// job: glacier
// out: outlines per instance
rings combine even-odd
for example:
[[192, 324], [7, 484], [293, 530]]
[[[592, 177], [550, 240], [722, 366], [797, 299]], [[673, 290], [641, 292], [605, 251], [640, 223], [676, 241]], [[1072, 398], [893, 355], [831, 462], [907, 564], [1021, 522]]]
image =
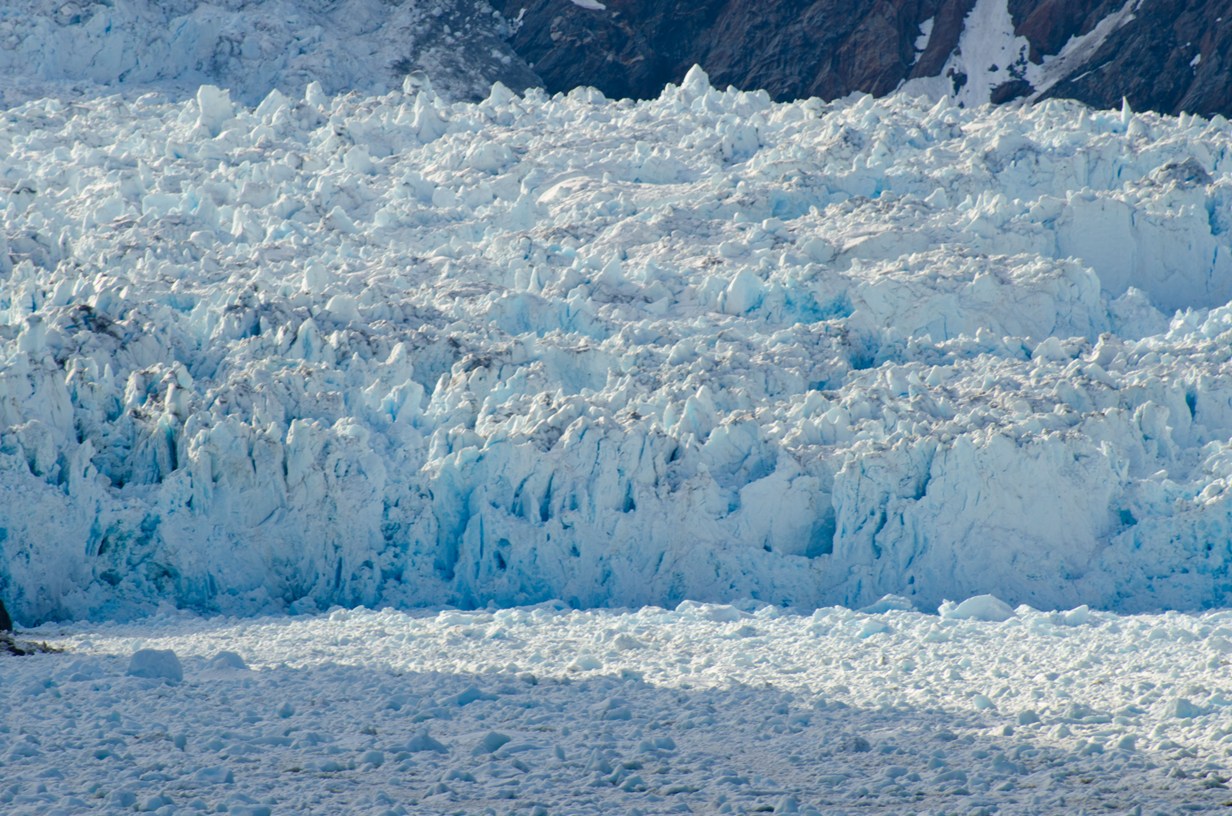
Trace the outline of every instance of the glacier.
[[32, 100], [0, 112], [0, 596], [18, 621], [134, 617], [169, 607], [238, 615], [346, 606], [517, 605], [557, 599], [576, 607], [754, 600], [797, 607], [870, 604], [890, 592], [923, 609], [980, 594], [1040, 608], [1200, 609], [1232, 603], [1232, 131], [1225, 120], [1092, 110], [1071, 102], [973, 109], [904, 95], [774, 104], [766, 94], [714, 89], [699, 69], [652, 101], [611, 101], [589, 88], [554, 97], [495, 84], [482, 102], [449, 101], [422, 82], [375, 94], [333, 94], [320, 83], [264, 96], [206, 86], [182, 100], [150, 95]]
[[90, 98], [107, 93], [135, 97], [148, 93], [178, 99], [193, 96], [204, 83], [228, 87], [239, 100], [255, 106], [273, 88], [300, 94], [307, 83], [317, 80], [328, 94], [347, 91], [384, 92], [401, 86], [404, 75], [430, 76], [438, 92], [453, 99], [484, 99], [493, 80], [517, 89], [539, 84], [537, 76], [509, 46], [510, 24], [484, 0], [140, 0], [91, 2], [64, 0], [6, 0], [0, 10], [0, 109], [43, 97]]

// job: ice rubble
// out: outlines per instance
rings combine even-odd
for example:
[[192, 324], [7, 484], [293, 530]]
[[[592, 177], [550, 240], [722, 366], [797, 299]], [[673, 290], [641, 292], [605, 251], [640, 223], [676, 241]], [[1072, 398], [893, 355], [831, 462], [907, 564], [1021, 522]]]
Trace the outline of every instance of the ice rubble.
[[[676, 609], [570, 610], [558, 603], [498, 610], [335, 610], [329, 614], [230, 619], [175, 613], [124, 623], [49, 624], [34, 633], [63, 656], [0, 661], [0, 760], [5, 764], [0, 807], [7, 816], [149, 812], [177, 813], [552, 814], [795, 813], [804, 816], [996, 813], [1001, 816], [1092, 813], [1213, 814], [1226, 809], [1228, 715], [1232, 707], [1232, 611], [1123, 616], [1097, 611], [1042, 612], [1019, 607], [1003, 623], [891, 608], [871, 615], [833, 606], [809, 614], [758, 604], [731, 606], [686, 602]], [[968, 613], [998, 607], [985, 596]]]
[[0, 261], [0, 591], [18, 620], [136, 614], [163, 603], [233, 613], [360, 604], [520, 604], [558, 597], [572, 605], [632, 605], [753, 597], [780, 605], [867, 604], [894, 592], [923, 607], [982, 593], [1042, 607], [1197, 608], [1228, 603], [1232, 512], [1232, 136], [1225, 121], [1092, 111], [1067, 102], [975, 111], [903, 97], [773, 105], [763, 93], [719, 92], [697, 71], [652, 102], [610, 102], [591, 89], [552, 98], [495, 87], [481, 104], [445, 103], [427, 88], [374, 97], [271, 93], [255, 110], [212, 88], [174, 105], [148, 99], [26, 103], [0, 119], [4, 227]]

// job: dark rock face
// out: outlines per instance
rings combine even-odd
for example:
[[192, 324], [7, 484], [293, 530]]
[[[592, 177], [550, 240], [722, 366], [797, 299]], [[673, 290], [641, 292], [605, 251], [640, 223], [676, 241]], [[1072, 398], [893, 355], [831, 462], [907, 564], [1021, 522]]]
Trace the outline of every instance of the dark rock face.
[[58, 652], [61, 650], [44, 643], [40, 643], [18, 640], [12, 635], [13, 623], [2, 601], [0, 601], [0, 655], [14, 655], [18, 656]]
[[[907, 77], [914, 78], [940, 75], [947, 60], [957, 47], [964, 28], [964, 20], [974, 7], [976, 0], [951, 0], [938, 6], [935, 16], [925, 13], [918, 15], [915, 24], [917, 34], [908, 36], [917, 36], [927, 19], [933, 19], [933, 27], [927, 45]], [[859, 87], [852, 90], [865, 90]]]
[[[812, 96], [834, 99], [856, 90], [885, 95], [908, 79], [940, 76], [959, 47], [977, 0], [816, 0], [812, 2], [701, 0], [691, 4], [666, 4], [640, 0], [607, 0], [605, 10], [589, 10], [567, 0], [495, 0], [492, 5], [521, 23], [513, 37], [514, 49], [534, 68], [550, 91], [565, 91], [582, 84], [596, 86], [610, 97], [655, 97], [667, 82], [679, 82], [692, 64], [701, 64], [717, 87], [762, 88], [779, 100]], [[1089, 35], [1078, 57], [1046, 88], [1017, 77], [988, 90], [988, 98], [997, 103], [1021, 97], [1072, 97], [1101, 107], [1118, 106], [1124, 95], [1135, 109], [1232, 114], [1232, 7], [1224, 0], [1152, 0], [1134, 11], [1124, 0], [1007, 0], [1015, 34], [1027, 43], [1029, 61], [1036, 65], [1060, 52], [1077, 37]], [[925, 49], [916, 51], [925, 24], [932, 25]], [[951, 79], [960, 85], [965, 78], [954, 74]]]
[[[1134, 18], [1111, 34], [1083, 66], [1045, 92], [1044, 96], [1076, 98], [1101, 108], [1119, 104], [1123, 96], [1134, 109], [1148, 109], [1171, 113], [1190, 112], [1205, 115], [1232, 115], [1232, 5], [1224, 0], [1209, 3], [1198, 0], [1155, 0], [1141, 5], [1134, 13]], [[1064, 0], [1052, 0], [1063, 7]], [[1117, 3], [1105, 2], [1101, 7]]]
[[610, 97], [655, 97], [667, 82], [679, 82], [692, 64], [701, 64], [718, 88], [731, 84], [744, 89], [764, 88], [777, 99], [841, 96], [855, 89], [876, 93], [890, 93], [912, 71], [920, 21], [935, 16], [943, 6], [954, 23], [941, 36], [955, 46], [966, 10], [975, 0], [821, 0], [811, 3], [750, 3], [745, 0], [705, 0], [692, 4], [667, 4], [643, 0], [610, 0], [605, 11], [585, 10], [566, 0], [500, 0], [493, 4], [512, 17], [524, 8], [523, 23], [514, 36], [514, 48], [532, 65], [550, 91], [565, 91], [580, 83], [593, 84]]
[[1024, 36], [1031, 45], [1030, 57], [1033, 62], [1039, 63], [1045, 55], [1054, 55], [1059, 53], [1071, 37], [1089, 32], [1102, 20], [1118, 11], [1125, 0], [1013, 0], [1009, 0], [1008, 6], [1018, 34]]

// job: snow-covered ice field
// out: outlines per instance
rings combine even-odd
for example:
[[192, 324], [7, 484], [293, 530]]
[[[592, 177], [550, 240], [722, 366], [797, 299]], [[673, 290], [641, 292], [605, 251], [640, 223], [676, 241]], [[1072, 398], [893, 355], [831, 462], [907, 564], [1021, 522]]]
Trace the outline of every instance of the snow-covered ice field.
[[[978, 599], [935, 616], [900, 609], [868, 614], [830, 607], [807, 616], [758, 605], [572, 611], [557, 605], [482, 611], [337, 611], [319, 616], [228, 619], [168, 615], [129, 625], [49, 625], [29, 634], [67, 652], [0, 661], [0, 810], [7, 814], [155, 811], [161, 813], [667, 814], [672, 813], [976, 814], [1217, 813], [1231, 806], [1229, 744], [1232, 733], [1232, 612], [1123, 616], [1080, 609], [1056, 613], [1002, 609]], [[183, 681], [131, 676], [131, 656], [139, 649], [173, 649], [181, 663]]]

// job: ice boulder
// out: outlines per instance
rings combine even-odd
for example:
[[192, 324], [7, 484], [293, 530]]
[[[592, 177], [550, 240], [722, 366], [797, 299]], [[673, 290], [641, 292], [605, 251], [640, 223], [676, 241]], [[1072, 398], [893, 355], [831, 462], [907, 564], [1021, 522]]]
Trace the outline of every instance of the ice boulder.
[[1055, 617], [1056, 622], [1064, 626], [1081, 626], [1090, 623], [1092, 619], [1092, 614], [1089, 606], [1084, 604], [1070, 610], [1058, 613]]
[[410, 753], [422, 753], [426, 752], [439, 753], [448, 753], [449, 749], [442, 743], [431, 736], [426, 729], [410, 739], [406, 744], [404, 750]]
[[183, 672], [181, 663], [174, 650], [140, 649], [132, 655], [126, 675], [149, 679], [161, 679], [173, 684], [181, 682], [183, 678]]
[[198, 770], [192, 777], [195, 782], [201, 786], [222, 785], [234, 784], [234, 774], [230, 769], [224, 766], [211, 766]]
[[478, 756], [494, 753], [503, 746], [511, 741], [511, 738], [504, 734], [495, 731], [491, 731], [482, 738], [472, 751], [473, 756]]
[[875, 602], [860, 609], [859, 611], [866, 614], [878, 614], [893, 611], [914, 611], [914, 606], [908, 598], [895, 594], [886, 594]]
[[235, 108], [231, 100], [229, 90], [220, 89], [210, 85], [202, 85], [198, 90], [196, 99], [199, 110], [198, 124], [212, 136], [217, 136], [222, 130], [224, 125], [235, 117]]
[[218, 653], [209, 663], [209, 668], [216, 670], [230, 670], [247, 671], [249, 668], [243, 657], [233, 651], [223, 650]]
[[960, 603], [949, 601], [943, 602], [939, 609], [940, 616], [947, 619], [984, 621], [989, 622], [1001, 622], [1017, 616], [1015, 611], [1005, 602], [990, 594], [985, 594], [972, 597]]
[[1170, 702], [1167, 709], [1169, 714], [1179, 719], [1191, 719], [1203, 716], [1208, 713], [1207, 709], [1197, 705], [1185, 698], [1181, 697]]

